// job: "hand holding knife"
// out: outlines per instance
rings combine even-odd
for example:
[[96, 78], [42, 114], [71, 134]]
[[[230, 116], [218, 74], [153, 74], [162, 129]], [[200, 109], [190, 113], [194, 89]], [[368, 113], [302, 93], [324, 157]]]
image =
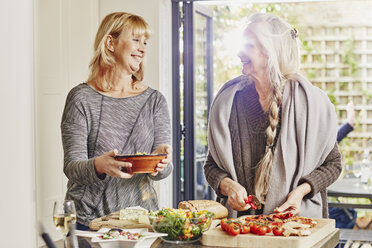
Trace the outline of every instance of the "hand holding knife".
[[248, 195], [248, 198], [243, 200], [245, 201], [245, 203], [249, 205], [252, 209], [261, 209], [261, 207], [262, 207], [260, 202], [256, 196], [254, 195]]

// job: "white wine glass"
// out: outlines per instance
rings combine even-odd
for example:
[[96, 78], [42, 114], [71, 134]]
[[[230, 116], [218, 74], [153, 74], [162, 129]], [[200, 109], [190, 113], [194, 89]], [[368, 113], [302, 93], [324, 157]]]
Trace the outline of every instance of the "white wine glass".
[[76, 223], [76, 211], [74, 202], [71, 200], [67, 200], [63, 201], [55, 201], [53, 211], [53, 221], [56, 228], [59, 231], [63, 234], [64, 243], [64, 247], [68, 247], [66, 245], [66, 237], [70, 229], [70, 225]]

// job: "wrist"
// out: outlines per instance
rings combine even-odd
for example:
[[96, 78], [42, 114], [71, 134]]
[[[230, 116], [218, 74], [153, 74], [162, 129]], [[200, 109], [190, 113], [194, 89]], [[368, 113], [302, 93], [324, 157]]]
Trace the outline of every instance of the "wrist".
[[93, 162], [96, 173], [96, 174], [100, 176], [101, 175], [105, 172], [104, 171], [103, 172], [98, 164], [99, 164], [99, 157], [95, 157], [97, 158], [94, 158], [94, 162]]
[[296, 188], [298, 193], [303, 197], [310, 193], [312, 189], [310, 184], [307, 182], [305, 182], [303, 183]]
[[232, 185], [233, 180], [229, 179], [231, 178], [226, 177], [222, 179], [220, 183], [219, 189], [221, 194], [226, 196], [230, 195], [228, 194], [231, 188], [231, 183]]

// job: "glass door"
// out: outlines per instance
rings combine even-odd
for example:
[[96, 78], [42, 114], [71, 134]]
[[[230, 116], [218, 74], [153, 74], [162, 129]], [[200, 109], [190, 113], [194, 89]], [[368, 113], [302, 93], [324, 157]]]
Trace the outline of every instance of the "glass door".
[[203, 167], [208, 150], [207, 138], [207, 134], [209, 111], [210, 106], [213, 96], [213, 68], [212, 23], [212, 10], [200, 5], [194, 4], [194, 76], [194, 133], [195, 137], [194, 142], [195, 149], [194, 154], [195, 187], [195, 199], [211, 199], [212, 196], [204, 175]]
[[202, 199], [211, 199], [212, 195], [211, 191], [206, 182], [203, 170], [203, 166], [208, 149], [207, 142], [208, 113], [212, 98], [213, 86], [213, 59], [212, 54], [213, 50], [212, 43], [212, 11], [205, 7], [196, 5], [193, 1], [188, 2], [180, 1], [174, 1], [172, 4], [172, 27], [173, 75], [173, 161], [175, 169], [173, 174], [174, 192], [173, 196], [174, 202], [173, 206], [177, 207], [179, 201], [185, 200]]

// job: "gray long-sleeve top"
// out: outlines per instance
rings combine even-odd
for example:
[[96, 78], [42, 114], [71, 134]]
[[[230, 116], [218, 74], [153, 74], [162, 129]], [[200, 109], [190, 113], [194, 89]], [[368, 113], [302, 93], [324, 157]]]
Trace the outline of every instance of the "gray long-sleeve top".
[[[245, 87], [235, 95], [229, 122], [229, 127], [231, 136], [233, 156], [235, 169], [238, 177], [238, 182], [246, 189], [248, 194], [254, 194], [254, 186], [253, 184], [258, 163], [264, 155], [266, 144], [266, 137], [265, 132], [269, 122], [268, 114], [264, 112], [259, 102], [259, 98], [253, 83]], [[326, 188], [336, 180], [340, 174], [342, 169], [341, 164], [341, 155], [338, 149], [337, 142], [335, 142], [335, 146], [321, 166], [308, 175], [301, 178], [299, 184], [307, 182], [311, 185], [312, 190], [306, 197], [310, 198], [319, 192], [321, 193], [324, 218], [328, 217], [328, 207], [326, 195]], [[219, 185], [223, 178], [227, 177], [232, 178], [229, 173], [219, 168], [209, 152], [204, 167], [204, 171], [208, 182], [220, 199], [227, 197], [220, 193]], [[246, 214], [259, 214], [262, 212], [251, 209], [246, 212], [238, 212], [238, 216]], [[277, 135], [280, 135], [280, 121], [277, 128]], [[249, 141], [250, 145], [247, 145]]]
[[166, 169], [154, 177], [148, 174], [136, 174], [130, 179], [115, 178], [104, 174], [98, 177], [94, 165], [94, 158], [114, 149], [118, 150], [120, 154], [133, 154], [137, 152], [151, 153], [159, 144], [170, 144], [171, 129], [168, 108], [164, 96], [156, 90], [149, 88], [139, 95], [125, 98], [115, 98], [103, 95], [96, 91], [84, 82], [72, 89], [67, 97], [62, 118], [61, 126], [64, 155], [64, 173], [69, 179], [67, 187], [66, 199], [74, 200], [76, 206], [78, 222], [87, 226], [91, 220], [121, 209], [132, 206], [141, 206], [150, 210], [158, 210], [158, 203], [156, 193], [153, 187], [153, 181], [162, 179], [170, 175], [173, 167], [170, 163]]

